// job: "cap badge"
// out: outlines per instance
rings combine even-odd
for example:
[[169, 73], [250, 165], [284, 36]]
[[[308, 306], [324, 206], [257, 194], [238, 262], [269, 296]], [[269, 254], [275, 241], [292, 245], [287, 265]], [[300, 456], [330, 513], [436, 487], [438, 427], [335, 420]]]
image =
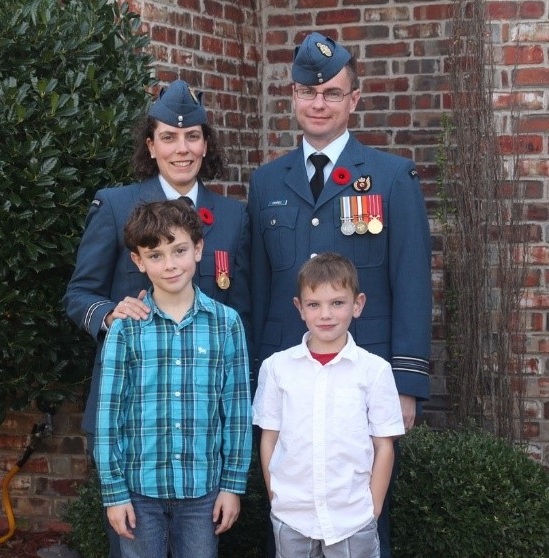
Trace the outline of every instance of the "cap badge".
[[320, 42], [316, 42], [317, 47], [324, 56], [328, 57], [332, 57], [333, 53], [332, 52], [328, 46]]

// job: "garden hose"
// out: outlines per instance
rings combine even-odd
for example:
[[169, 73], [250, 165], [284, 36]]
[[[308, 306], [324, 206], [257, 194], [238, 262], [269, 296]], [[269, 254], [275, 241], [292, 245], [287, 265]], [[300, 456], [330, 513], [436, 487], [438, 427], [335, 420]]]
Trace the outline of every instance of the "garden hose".
[[22, 456], [8, 472], [5, 476], [2, 483], [2, 504], [7, 517], [9, 530], [4, 536], [0, 537], [0, 545], [3, 544], [12, 537], [16, 529], [16, 523], [9, 494], [9, 485], [13, 477], [18, 473], [35, 450], [36, 445], [39, 440], [52, 434], [52, 426], [51, 413], [47, 413], [45, 421], [40, 424], [34, 424], [30, 437], [30, 441], [25, 450]]

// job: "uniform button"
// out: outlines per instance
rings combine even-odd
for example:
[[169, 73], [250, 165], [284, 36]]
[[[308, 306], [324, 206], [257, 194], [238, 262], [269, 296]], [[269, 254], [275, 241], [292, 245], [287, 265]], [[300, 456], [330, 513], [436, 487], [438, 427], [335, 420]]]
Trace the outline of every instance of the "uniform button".
[[311, 223], [314, 227], [318, 226], [320, 222], [318, 218], [316, 217], [312, 219]]

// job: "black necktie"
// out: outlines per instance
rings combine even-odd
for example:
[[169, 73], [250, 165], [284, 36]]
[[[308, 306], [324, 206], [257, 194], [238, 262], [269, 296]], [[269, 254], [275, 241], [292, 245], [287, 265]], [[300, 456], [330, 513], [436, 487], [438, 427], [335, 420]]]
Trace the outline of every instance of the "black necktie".
[[309, 159], [315, 168], [315, 172], [311, 179], [310, 184], [311, 189], [315, 202], [316, 202], [324, 186], [324, 174], [323, 170], [326, 165], [329, 161], [329, 157], [323, 154], [313, 154], [309, 156]]
[[194, 208], [194, 203], [190, 197], [186, 196], [181, 196], [177, 199], [180, 199], [186, 202], [189, 207]]

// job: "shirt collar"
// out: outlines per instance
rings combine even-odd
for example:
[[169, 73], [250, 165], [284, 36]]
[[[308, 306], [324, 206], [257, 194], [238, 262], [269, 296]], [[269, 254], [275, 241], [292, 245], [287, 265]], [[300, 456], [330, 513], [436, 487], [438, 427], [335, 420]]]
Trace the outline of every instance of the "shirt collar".
[[[189, 311], [192, 316], [196, 315], [200, 311], [213, 313], [215, 312], [213, 300], [205, 295], [196, 285], [193, 285], [195, 295], [192, 308]], [[173, 320], [157, 306], [152, 296], [153, 288], [152, 286], [147, 292], [143, 300], [144, 304], [150, 307], [151, 311], [146, 318], [140, 321], [143, 326], [150, 323], [153, 319], [154, 315], [157, 315], [163, 319], [168, 320]], [[184, 317], [181, 323], [185, 321]], [[186, 316], [190, 314], [188, 312]]]
[[[182, 194], [172, 187], [164, 178], [160, 173], [158, 176], [160, 183], [165, 195], [168, 200], [178, 199]], [[198, 186], [198, 181], [196, 181], [192, 188], [186, 195], [188, 197], [192, 200], [196, 208], [197, 204]]]
[[[328, 156], [330, 160], [329, 166], [331, 170], [337, 161], [349, 139], [350, 135], [349, 131], [345, 129], [345, 132], [340, 136], [325, 147], [320, 152]], [[304, 160], [306, 165], [308, 164], [312, 166], [308, 159], [311, 154], [319, 152], [304, 138], [302, 143], [303, 147]]]
[[[356, 363], [358, 357], [356, 349], [356, 344], [351, 334], [348, 331], [347, 336], [347, 341], [344, 347], [330, 363], [336, 363], [344, 358]], [[291, 357], [296, 359], [307, 358], [314, 361], [309, 350], [307, 343], [310, 337], [310, 332], [306, 332], [303, 337], [300, 345], [294, 346], [290, 353]]]

